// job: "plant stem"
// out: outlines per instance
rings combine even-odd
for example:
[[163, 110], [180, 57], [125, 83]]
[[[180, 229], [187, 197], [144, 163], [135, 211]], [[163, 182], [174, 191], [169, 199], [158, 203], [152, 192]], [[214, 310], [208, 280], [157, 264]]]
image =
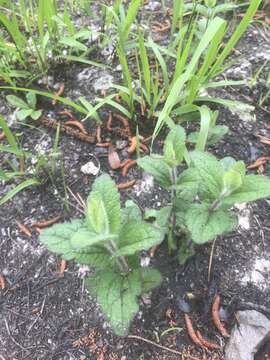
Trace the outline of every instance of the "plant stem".
[[217, 199], [213, 201], [214, 202], [210, 205], [209, 210], [211, 212], [218, 210], [220, 206], [221, 206], [223, 201], [225, 197], [229, 195], [227, 191], [223, 191]]
[[[119, 268], [121, 272], [126, 273], [130, 272], [129, 271], [129, 267], [127, 262], [124, 256], [117, 256], [116, 260]], [[112, 240], [110, 240], [108, 245], [107, 248], [111, 255], [115, 256], [115, 254], [117, 251], [117, 247], [114, 241]]]
[[174, 237], [176, 222], [175, 204], [176, 200], [176, 191], [175, 187], [177, 182], [177, 171], [176, 167], [174, 167], [171, 172], [171, 180], [172, 178], [173, 187], [171, 190], [171, 195], [172, 209], [170, 219], [170, 227], [168, 239], [168, 248], [170, 255], [172, 251], [172, 250], [176, 248], [176, 245], [174, 241]]

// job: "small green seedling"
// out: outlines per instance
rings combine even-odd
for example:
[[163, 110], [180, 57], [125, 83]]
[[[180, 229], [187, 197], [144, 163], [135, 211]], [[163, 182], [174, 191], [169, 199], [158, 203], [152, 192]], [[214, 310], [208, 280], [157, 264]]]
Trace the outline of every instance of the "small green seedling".
[[29, 117], [33, 119], [34, 120], [36, 120], [41, 116], [42, 112], [41, 110], [36, 110], [37, 99], [36, 98], [36, 94], [32, 92], [30, 92], [26, 94], [26, 101], [22, 100], [21, 98], [14, 95], [8, 95], [6, 98], [10, 105], [12, 105], [12, 106], [20, 109], [17, 113], [16, 115], [19, 120], [23, 120]]
[[160, 243], [162, 239], [160, 230], [152, 224], [143, 221], [141, 212], [137, 205], [131, 201], [127, 202], [125, 208], [120, 209], [120, 196], [115, 184], [108, 175], [102, 175], [95, 182], [87, 202], [84, 220], [79, 219], [64, 223], [55, 225], [45, 230], [40, 237], [40, 241], [47, 246], [49, 250], [61, 255], [66, 260], [74, 259], [81, 264], [86, 264], [95, 268], [95, 273], [87, 279], [87, 287], [92, 295], [96, 297], [97, 301], [101, 306], [105, 315], [110, 322], [113, 330], [118, 335], [123, 336], [127, 334], [130, 323], [139, 309], [138, 296], [158, 286], [162, 280], [158, 270], [147, 268], [140, 268], [139, 263], [139, 252]]
[[[219, 235], [232, 231], [237, 224], [236, 217], [231, 210], [233, 204], [253, 201], [270, 196], [270, 180], [260, 175], [246, 175], [246, 170], [244, 162], [228, 157], [219, 161], [212, 155], [205, 152], [195, 151], [188, 153], [185, 144], [186, 137], [184, 129], [179, 126], [175, 126], [168, 135], [165, 142], [162, 156], [155, 154], [138, 159], [138, 164], [155, 178], [161, 186], [171, 193], [171, 201], [169, 205], [161, 210], [148, 212], [147, 217], [154, 217], [156, 226], [160, 226], [163, 236], [167, 235], [170, 251], [176, 248], [176, 235], [185, 234], [186, 244], [191, 245], [187, 248], [181, 244], [180, 261], [187, 258], [187, 254], [193, 254], [191, 239], [195, 244], [202, 244], [213, 240]], [[179, 168], [184, 158], [190, 167], [179, 172]]]

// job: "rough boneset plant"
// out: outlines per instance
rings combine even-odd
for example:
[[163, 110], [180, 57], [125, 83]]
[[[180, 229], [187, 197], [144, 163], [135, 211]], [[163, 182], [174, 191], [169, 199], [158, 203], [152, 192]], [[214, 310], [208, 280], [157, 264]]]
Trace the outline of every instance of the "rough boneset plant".
[[108, 175], [103, 175], [96, 179], [86, 203], [85, 220], [78, 219], [55, 225], [43, 232], [40, 237], [40, 241], [46, 245], [48, 249], [62, 255], [65, 260], [75, 259], [79, 264], [86, 264], [95, 268], [95, 273], [87, 278], [87, 287], [92, 295], [96, 297], [97, 301], [101, 306], [115, 333], [121, 336], [127, 334], [129, 325], [139, 308], [137, 298], [142, 294], [159, 285], [161, 281], [161, 276], [157, 270], [148, 268], [141, 268], [139, 264], [139, 252], [160, 243], [162, 239], [160, 231], [157, 227], [142, 220], [141, 210], [131, 201], [127, 202], [125, 208], [120, 209], [120, 196], [115, 184]]
[[[246, 175], [246, 169], [243, 161], [237, 161], [229, 156], [219, 161], [211, 154], [195, 150], [188, 154], [185, 144], [185, 130], [179, 126], [175, 126], [169, 133], [164, 143], [163, 155], [154, 154], [138, 159], [138, 163], [144, 170], [152, 175], [164, 189], [170, 191], [171, 201], [168, 206], [158, 211], [149, 211], [146, 216], [156, 218], [156, 224], [163, 232], [163, 236], [168, 235], [169, 250], [176, 248], [176, 235], [184, 235], [180, 250], [180, 263], [184, 261], [192, 249], [192, 242], [202, 244], [212, 240], [219, 235], [233, 230], [237, 223], [236, 218], [232, 211], [233, 204], [253, 201], [270, 196], [270, 180], [260, 175]], [[184, 158], [189, 167], [184, 170], [182, 166], [180, 172], [179, 168]]]

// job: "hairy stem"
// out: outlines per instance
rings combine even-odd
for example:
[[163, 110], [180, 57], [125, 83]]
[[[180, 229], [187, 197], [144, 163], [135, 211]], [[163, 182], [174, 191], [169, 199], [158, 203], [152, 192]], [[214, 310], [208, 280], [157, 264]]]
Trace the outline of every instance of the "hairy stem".
[[228, 192], [227, 191], [223, 191], [217, 199], [213, 201], [214, 202], [210, 205], [209, 210], [211, 212], [213, 212], [219, 209], [222, 204], [225, 197], [228, 196]]
[[[126, 273], [130, 272], [129, 271], [129, 267], [127, 262], [124, 256], [117, 256], [116, 260], [119, 268], [121, 272]], [[110, 240], [107, 246], [107, 248], [111, 255], [114, 256], [117, 251], [117, 247], [114, 241], [112, 240]]]

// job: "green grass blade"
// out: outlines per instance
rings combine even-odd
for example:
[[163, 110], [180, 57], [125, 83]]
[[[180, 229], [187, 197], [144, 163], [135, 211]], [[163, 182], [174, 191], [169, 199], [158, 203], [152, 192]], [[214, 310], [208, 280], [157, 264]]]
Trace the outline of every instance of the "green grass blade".
[[96, 67], [105, 69], [106, 68], [111, 68], [108, 65], [102, 64], [86, 59], [82, 57], [72, 55], [68, 55], [66, 56], [59, 56], [60, 59], [63, 59], [69, 61], [79, 62], [85, 64], [91, 65]]
[[127, 39], [128, 38], [131, 26], [135, 20], [139, 9], [141, 4], [141, 0], [132, 0], [128, 8], [127, 12], [123, 26], [122, 33], [122, 40], [125, 42]]
[[40, 185], [40, 181], [39, 180], [35, 178], [31, 178], [24, 181], [11, 190], [5, 195], [0, 199], [0, 206], [2, 205], [11, 199], [17, 194], [24, 189], [31, 186], [36, 185]]
[[202, 54], [210, 43], [217, 32], [223, 25], [224, 21], [219, 18], [214, 18], [209, 24], [189, 63], [187, 67], [185, 72], [175, 81], [166, 101], [164, 106], [160, 114], [156, 125], [154, 131], [153, 136], [153, 140], [157, 136], [170, 114], [174, 106], [177, 104], [179, 95], [181, 92], [186, 82], [189, 80], [196, 69], [199, 60]]
[[208, 77], [212, 77], [219, 73], [221, 70], [220, 68], [223, 63], [225, 60], [229, 55], [239, 40], [240, 38], [246, 30], [252, 20], [253, 17], [258, 9], [261, 2], [261, 0], [253, 0], [249, 2], [251, 3], [250, 4], [245, 15], [230, 38], [225, 47], [219, 56], [214, 65], [210, 71]]
[[223, 81], [210, 82], [205, 84], [203, 84], [204, 89], [205, 88], [214, 88], [230, 86], [235, 86], [246, 85], [247, 83], [247, 81], [245, 80], [225, 80]]
[[168, 87], [169, 83], [169, 79], [167, 65], [159, 49], [159, 48], [149, 36], [148, 43], [149, 45], [153, 51], [160, 65], [162, 71], [164, 83], [165, 88], [166, 87]]
[[9, 145], [18, 150], [19, 150], [18, 147], [16, 139], [9, 128], [9, 127], [7, 123], [1, 115], [0, 116], [0, 126], [4, 132], [6, 137], [9, 144]]
[[142, 66], [142, 69], [144, 82], [146, 93], [146, 98], [148, 102], [149, 103], [150, 103], [151, 95], [151, 77], [150, 66], [148, 58], [147, 51], [145, 45], [144, 37], [141, 31], [139, 33], [139, 42], [140, 58]]
[[202, 105], [204, 106], [198, 107], [201, 116], [200, 129], [199, 133], [198, 138], [195, 149], [199, 151], [205, 151], [205, 147], [206, 145], [210, 127], [211, 123], [211, 113], [210, 109], [206, 106]]
[[197, 102], [207, 102], [214, 103], [230, 108], [235, 108], [244, 109], [246, 108], [246, 104], [239, 101], [226, 99], [220, 98], [215, 98], [204, 96], [206, 97], [198, 97], [194, 100]]

